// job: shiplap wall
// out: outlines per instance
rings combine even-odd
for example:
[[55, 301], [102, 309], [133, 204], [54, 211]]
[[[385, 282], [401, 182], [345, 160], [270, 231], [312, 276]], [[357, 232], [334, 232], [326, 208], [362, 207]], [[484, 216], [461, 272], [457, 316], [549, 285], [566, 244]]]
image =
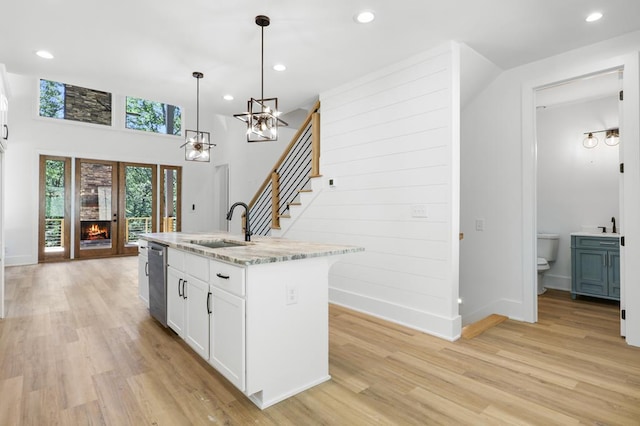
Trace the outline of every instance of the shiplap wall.
[[[459, 144], [459, 47], [453, 42], [441, 47], [406, 60], [321, 95], [321, 171], [324, 182], [324, 189], [285, 235], [289, 238], [365, 246], [365, 252], [346, 256], [331, 269], [330, 301], [422, 330], [449, 339], [456, 339], [461, 331], [458, 312]], [[428, 218], [417, 218], [412, 216], [412, 205], [426, 205]], [[329, 187], [329, 179], [333, 179], [334, 187]]]

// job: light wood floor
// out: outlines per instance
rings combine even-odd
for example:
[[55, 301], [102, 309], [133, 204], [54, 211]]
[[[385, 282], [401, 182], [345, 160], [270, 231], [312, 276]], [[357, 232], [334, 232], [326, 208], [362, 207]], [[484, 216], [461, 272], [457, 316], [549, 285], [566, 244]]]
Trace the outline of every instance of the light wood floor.
[[190, 424], [261, 425], [326, 425], [537, 424], [544, 425], [599, 424], [640, 425], [640, 349], [628, 347], [618, 335], [617, 305], [584, 300], [572, 301], [568, 294], [555, 291], [540, 297], [540, 323], [530, 324], [507, 320], [474, 338], [452, 343], [332, 305], [330, 312], [330, 373], [334, 379], [262, 412], [189, 349], [179, 338], [153, 321], [137, 297], [137, 265], [135, 257], [6, 268], [7, 319], [0, 321], [0, 425], [89, 425], [186, 425]]

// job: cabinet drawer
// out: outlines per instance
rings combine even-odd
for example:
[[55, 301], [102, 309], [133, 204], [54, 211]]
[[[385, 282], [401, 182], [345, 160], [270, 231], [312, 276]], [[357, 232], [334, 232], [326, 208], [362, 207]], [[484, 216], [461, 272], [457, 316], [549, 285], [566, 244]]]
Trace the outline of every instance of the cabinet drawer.
[[615, 237], [594, 237], [574, 236], [574, 248], [600, 248], [604, 249], [615, 248], [619, 248], [619, 238]]
[[137, 244], [138, 246], [138, 253], [141, 255], [146, 256], [148, 255], [147, 250], [148, 246], [148, 242], [145, 240], [138, 240]]
[[188, 274], [205, 282], [209, 282], [209, 260], [205, 257], [189, 254], [184, 254], [184, 271]]
[[172, 248], [168, 248], [168, 252], [167, 259], [168, 266], [170, 266], [176, 270], [183, 272], [185, 271], [185, 262], [184, 258], [185, 256], [184, 252]]
[[217, 287], [242, 297], [245, 297], [245, 268], [240, 267], [212, 260], [210, 262], [211, 284]]

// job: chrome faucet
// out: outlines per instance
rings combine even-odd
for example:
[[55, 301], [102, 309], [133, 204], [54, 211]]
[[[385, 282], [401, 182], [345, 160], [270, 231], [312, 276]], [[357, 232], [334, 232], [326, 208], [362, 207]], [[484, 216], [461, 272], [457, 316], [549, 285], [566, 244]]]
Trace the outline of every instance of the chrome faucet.
[[245, 203], [241, 202], [236, 202], [231, 206], [229, 211], [226, 216], [226, 219], [230, 221], [232, 218], [235, 207], [239, 206], [243, 206], [245, 209], [245, 241], [250, 241], [251, 232], [250, 227], [249, 208]]
[[616, 233], [617, 232], [616, 228], [616, 224], [615, 217], [612, 217], [611, 220], [613, 224], [613, 226], [612, 233]]

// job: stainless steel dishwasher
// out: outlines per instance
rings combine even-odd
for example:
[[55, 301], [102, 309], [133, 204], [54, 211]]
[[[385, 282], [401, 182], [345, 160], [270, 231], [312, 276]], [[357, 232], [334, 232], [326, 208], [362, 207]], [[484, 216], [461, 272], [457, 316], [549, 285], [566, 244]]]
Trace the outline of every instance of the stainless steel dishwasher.
[[162, 325], [167, 326], [167, 307], [166, 303], [167, 273], [167, 247], [150, 241], [148, 248], [149, 282], [149, 310], [151, 315], [159, 321]]

